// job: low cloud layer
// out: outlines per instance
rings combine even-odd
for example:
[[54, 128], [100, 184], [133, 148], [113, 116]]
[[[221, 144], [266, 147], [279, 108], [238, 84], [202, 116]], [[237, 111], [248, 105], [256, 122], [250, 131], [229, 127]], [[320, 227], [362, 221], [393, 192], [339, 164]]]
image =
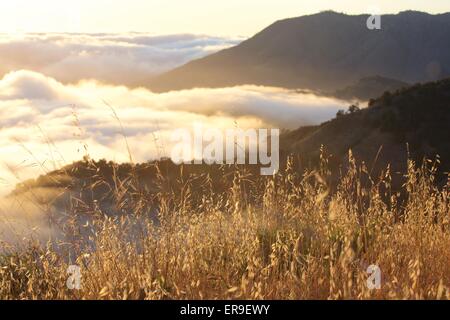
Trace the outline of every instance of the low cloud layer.
[[125, 135], [134, 161], [142, 162], [171, 154], [172, 143], [170, 138], [174, 129], [187, 128], [200, 124], [204, 127], [223, 128], [295, 128], [303, 125], [320, 123], [333, 117], [337, 110], [345, 106], [344, 102], [327, 98], [275, 88], [250, 86], [214, 89], [197, 89], [157, 94], [142, 88], [132, 89], [125, 86], [108, 85], [93, 81], [86, 81], [76, 84], [65, 84], [53, 78], [37, 72], [23, 70], [8, 73], [0, 81], [0, 240], [12, 243], [20, 243], [24, 237], [45, 239], [59, 234], [58, 230], [50, 228], [48, 217], [41, 209], [34, 206], [32, 202], [1, 197], [10, 192], [18, 182], [40, 175], [88, 155], [95, 159], [104, 158], [121, 162], [129, 161]]
[[7, 74], [0, 82], [0, 163], [2, 167], [0, 174], [3, 190], [12, 188], [19, 180], [36, 176], [56, 167], [79, 159], [87, 153], [94, 158], [106, 158], [118, 161], [128, 161], [124, 137], [126, 135], [135, 161], [143, 161], [170, 154], [170, 136], [175, 128], [191, 128], [194, 122], [217, 128], [248, 127], [257, 128], [261, 127], [296, 128], [303, 125], [320, 123], [333, 117], [337, 110], [345, 106], [345, 102], [307, 94], [301, 94], [275, 88], [249, 86], [215, 89], [197, 89], [157, 94], [141, 88], [131, 89], [124, 86], [103, 85], [93, 81], [72, 85], [64, 84], [43, 74], [30, 71], [18, 71]]
[[0, 78], [9, 72], [22, 69], [32, 70], [52, 77], [63, 83], [76, 83], [82, 80], [91, 79], [110, 84], [119, 84], [133, 87], [145, 85], [152, 76], [179, 66], [193, 59], [199, 58], [238, 43], [242, 40], [217, 37], [192, 35], [188, 34], [161, 36], [157, 36], [140, 33], [114, 34], [67, 34], [50, 33], [48, 34], [32, 34], [16, 35], [0, 34]]

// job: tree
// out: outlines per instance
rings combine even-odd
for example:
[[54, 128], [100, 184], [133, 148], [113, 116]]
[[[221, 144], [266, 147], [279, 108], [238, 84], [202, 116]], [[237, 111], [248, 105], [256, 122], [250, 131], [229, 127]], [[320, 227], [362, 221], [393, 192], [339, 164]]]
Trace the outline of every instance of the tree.
[[349, 105], [348, 112], [351, 114], [360, 110], [359, 105], [357, 104], [352, 104], [350, 107]]

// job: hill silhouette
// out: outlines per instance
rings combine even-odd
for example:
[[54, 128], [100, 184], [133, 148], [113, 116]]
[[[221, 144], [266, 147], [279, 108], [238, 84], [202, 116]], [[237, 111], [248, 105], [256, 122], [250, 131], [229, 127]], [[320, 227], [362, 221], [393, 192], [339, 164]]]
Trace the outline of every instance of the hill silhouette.
[[409, 153], [410, 158], [419, 162], [424, 158], [433, 159], [436, 155], [440, 156], [440, 166], [443, 172], [450, 172], [450, 134], [448, 128], [450, 121], [450, 78], [440, 81], [423, 84], [419, 84], [392, 92], [386, 92], [378, 98], [370, 100], [368, 108], [362, 109], [352, 105], [347, 112], [338, 112], [337, 117], [318, 126], [313, 126], [292, 131], [284, 135], [281, 140], [284, 152], [299, 154], [312, 161], [319, 155], [319, 151], [322, 145], [332, 156], [332, 161], [336, 164], [341, 164], [347, 156], [349, 148], [353, 151], [354, 156], [370, 165], [382, 167], [389, 163], [394, 170], [401, 172], [406, 171], [406, 159]]
[[382, 15], [382, 30], [369, 30], [366, 25], [369, 15], [349, 15], [328, 11], [322, 13], [277, 21], [254, 36], [236, 46], [188, 63], [178, 68], [151, 79], [148, 84], [151, 89], [158, 92], [201, 87], [221, 87], [248, 84], [275, 86], [289, 88], [304, 88], [331, 92], [352, 85], [362, 78], [378, 76], [410, 83], [433, 81], [450, 75], [450, 13], [436, 15], [408, 10], [395, 15]]
[[341, 99], [348, 100], [356, 99], [365, 101], [370, 99], [381, 95], [387, 91], [395, 91], [399, 89], [408, 87], [410, 85], [408, 83], [400, 81], [393, 79], [386, 78], [378, 76], [370, 77], [363, 78], [353, 84], [342, 89], [337, 90], [330, 95], [337, 97]]

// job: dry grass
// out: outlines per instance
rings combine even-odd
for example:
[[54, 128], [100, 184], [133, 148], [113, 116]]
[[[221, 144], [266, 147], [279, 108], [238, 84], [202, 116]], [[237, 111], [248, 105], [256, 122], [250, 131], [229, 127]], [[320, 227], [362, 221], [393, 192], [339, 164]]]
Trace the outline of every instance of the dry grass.
[[[320, 169], [302, 174], [296, 173], [290, 160], [286, 170], [271, 178], [249, 179], [238, 169], [228, 192], [217, 194], [206, 189], [194, 190], [188, 179], [180, 190], [174, 193], [161, 175], [156, 200], [159, 210], [157, 223], [142, 216], [105, 217], [101, 212], [92, 212], [96, 218], [90, 227], [94, 232], [88, 237], [75, 239], [67, 244], [40, 244], [32, 241], [25, 250], [7, 246], [0, 258], [0, 299], [450, 299], [450, 245], [449, 184], [441, 189], [435, 188], [432, 164], [416, 168], [411, 161], [402, 191], [391, 191], [389, 169], [376, 181], [372, 181], [364, 165], [358, 166], [350, 156], [348, 170], [343, 175], [337, 188], [331, 188], [325, 158]], [[67, 246], [82, 271], [82, 289], [67, 290]], [[372, 264], [378, 265], [382, 273], [382, 289], [368, 290], [366, 268]], [[114, 187], [119, 202], [127, 190], [136, 194], [139, 187], [132, 186], [134, 179], [129, 179], [127, 184], [119, 184], [124, 190]], [[146, 199], [134, 198], [138, 207]]]

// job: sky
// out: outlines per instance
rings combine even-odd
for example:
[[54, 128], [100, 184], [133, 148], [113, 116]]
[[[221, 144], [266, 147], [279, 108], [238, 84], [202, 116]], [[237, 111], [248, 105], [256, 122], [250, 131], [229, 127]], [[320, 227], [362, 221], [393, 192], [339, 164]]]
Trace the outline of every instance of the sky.
[[15, 1], [0, 1], [0, 32], [87, 32], [91, 33], [102, 32], [145, 32], [159, 35], [184, 33], [207, 34], [225, 36], [250, 36], [277, 20], [290, 17], [314, 13], [330, 9], [351, 14], [366, 13], [376, 7], [383, 13], [395, 13], [406, 10], [418, 10], [433, 13], [441, 13], [450, 11], [450, 0], [442, 0], [308, 0], [230, 0], [224, 1], [202, 0], [83, 0], [15, 0]]

